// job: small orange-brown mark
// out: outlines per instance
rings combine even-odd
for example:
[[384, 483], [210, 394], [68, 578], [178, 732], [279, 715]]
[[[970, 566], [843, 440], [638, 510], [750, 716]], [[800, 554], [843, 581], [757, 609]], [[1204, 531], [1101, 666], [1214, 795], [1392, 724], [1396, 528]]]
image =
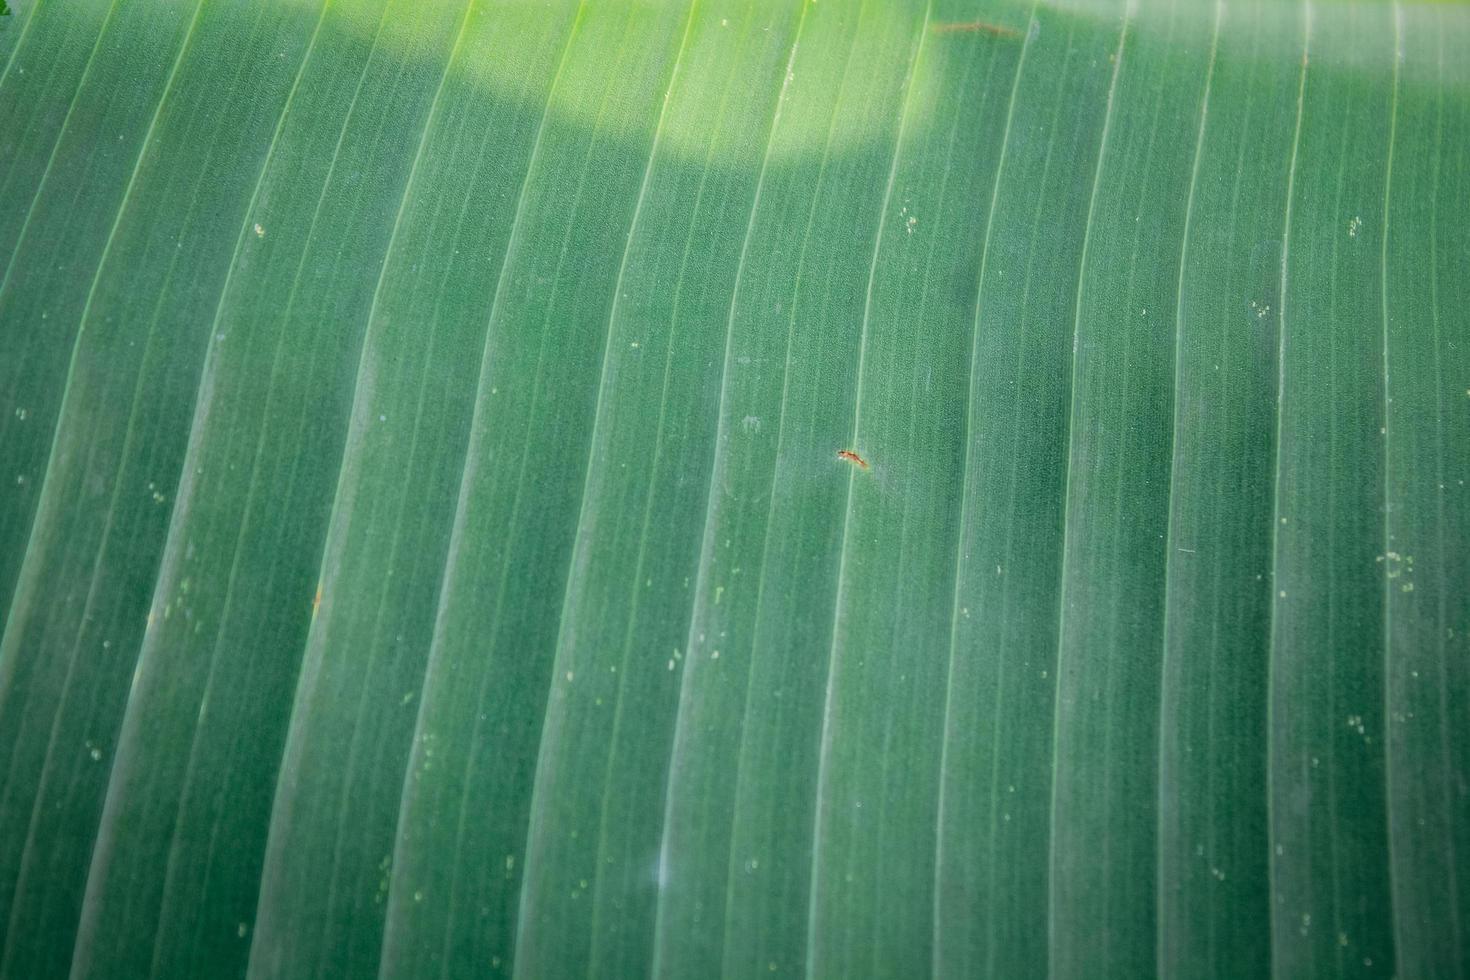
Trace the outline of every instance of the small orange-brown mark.
[[984, 34], [999, 38], [1018, 39], [1022, 37], [1021, 33], [1015, 29], [982, 21], [937, 23], [932, 26], [932, 31], [937, 34]]
[[838, 450], [837, 457], [855, 465], [866, 471], [869, 467], [868, 462], [862, 457], [853, 451], [847, 450]]
[[312, 603], [312, 615], [315, 617], [322, 601], [322, 588], [319, 582]]

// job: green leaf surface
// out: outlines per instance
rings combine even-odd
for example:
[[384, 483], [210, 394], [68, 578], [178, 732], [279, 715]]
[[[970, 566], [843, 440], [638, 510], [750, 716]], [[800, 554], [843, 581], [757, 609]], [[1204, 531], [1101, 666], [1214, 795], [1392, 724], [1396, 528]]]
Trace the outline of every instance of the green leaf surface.
[[0, 34], [0, 977], [1403, 976], [1470, 976], [1470, 7], [1449, 4], [1175, 0], [260, 0], [14, 0]]

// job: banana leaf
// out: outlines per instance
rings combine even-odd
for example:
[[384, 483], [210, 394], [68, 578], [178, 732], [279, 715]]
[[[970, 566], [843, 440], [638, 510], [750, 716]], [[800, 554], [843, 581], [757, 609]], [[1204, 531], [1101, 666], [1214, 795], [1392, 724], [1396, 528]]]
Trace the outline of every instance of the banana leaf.
[[1454, 3], [1198, 0], [9, 0], [0, 29], [0, 977], [1345, 977], [1464, 978], [1470, 966], [1470, 7]]

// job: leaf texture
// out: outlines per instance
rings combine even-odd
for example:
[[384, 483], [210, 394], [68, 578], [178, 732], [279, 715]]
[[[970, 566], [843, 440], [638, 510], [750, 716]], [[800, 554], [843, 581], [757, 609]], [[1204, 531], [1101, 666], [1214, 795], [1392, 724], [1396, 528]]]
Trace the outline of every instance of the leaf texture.
[[1271, 0], [669, 0], [632, 4], [595, 0], [13, 0], [0, 42], [0, 976], [1340, 976], [1465, 977], [1470, 971], [1470, 417], [1470, 14], [1464, 6]]

